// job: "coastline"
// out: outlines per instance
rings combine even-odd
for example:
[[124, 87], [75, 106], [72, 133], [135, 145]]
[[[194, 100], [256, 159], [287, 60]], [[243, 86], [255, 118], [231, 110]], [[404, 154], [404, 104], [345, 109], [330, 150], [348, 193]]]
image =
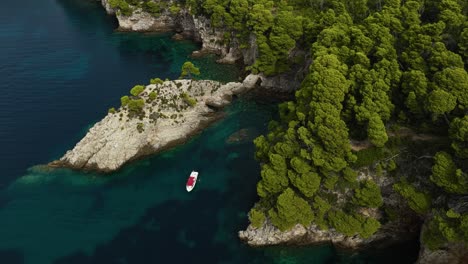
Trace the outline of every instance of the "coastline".
[[[77, 170], [94, 171], [105, 173], [116, 171], [129, 162], [162, 151], [183, 143], [216, 121], [222, 118], [223, 114], [221, 110], [233, 100], [233, 96], [243, 93], [254, 88], [259, 77], [251, 74], [241, 83], [232, 83], [223, 84], [213, 81], [199, 81], [185, 80], [167, 81], [160, 84], [147, 85], [139, 95], [130, 100], [145, 102], [139, 113], [134, 113], [130, 107], [124, 105], [116, 111], [109, 112], [102, 120], [94, 125], [84, 137], [72, 150], [67, 151], [63, 157], [58, 160], [50, 162], [48, 167], [65, 167]], [[151, 93], [156, 99], [151, 99]]]
[[[222, 58], [218, 61], [228, 63], [243, 59], [245, 64], [249, 57], [239, 51], [238, 47], [227, 46], [219, 45], [219, 37], [214, 37], [215, 41], [211, 38], [207, 43], [207, 36], [203, 37], [203, 32], [200, 32], [200, 28], [198, 28], [199, 37], [203, 45], [201, 50], [197, 53], [211, 52], [219, 54]], [[280, 89], [284, 89], [285, 87], [289, 87], [290, 90], [294, 90], [298, 86], [287, 86], [289, 85], [280, 79], [282, 77], [272, 77], [267, 78], [263, 76], [258, 78], [262, 80], [260, 86], [264, 87], [267, 86]], [[338, 246], [342, 246], [348, 248], [359, 248], [359, 246], [355, 246], [355, 241], [348, 243], [346, 241], [354, 239], [341, 235], [337, 235], [343, 237], [341, 241], [344, 241], [342, 244], [339, 240], [335, 243], [334, 239], [329, 237], [319, 242], [333, 242]], [[125, 27], [118, 30], [131, 31], [150, 32], [154, 30], [164, 30], [164, 32], [172, 31], [178, 32], [174, 29], [167, 29], [155, 27], [150, 27], [146, 30], [138, 26], [140, 28]], [[192, 31], [183, 29], [182, 34], [189, 36], [195, 40], [197, 39], [196, 34], [184, 33], [185, 32], [195, 32], [197, 28], [195, 27]], [[282, 241], [272, 244], [286, 244], [290, 241], [294, 244], [301, 244], [302, 242], [292, 239], [288, 241]], [[302, 227], [298, 227], [299, 231], [297, 232], [293, 232], [295, 235], [300, 237], [304, 235], [301, 230], [306, 228]], [[144, 149], [143, 147], [142, 152], [159, 151], [154, 149], [148, 150]], [[307, 241], [306, 244], [314, 243], [317, 241]], [[269, 81], [272, 85], [266, 85]], [[366, 244], [362, 241], [358, 243]], [[425, 253], [422, 249], [421, 254]], [[214, 32], [217, 30], [213, 29], [211, 30]], [[184, 140], [179, 141], [184, 143]], [[374, 243], [374, 240], [369, 242]], [[194, 17], [191, 18], [195, 21]], [[105, 3], [105, 0], [101, 1]], [[252, 45], [253, 48], [256, 45]], [[263, 245], [269, 245], [268, 243]], [[119, 22], [122, 20], [122, 17]], [[215, 43], [215, 45], [211, 44]], [[206, 19], [205, 24], [206, 26]]]

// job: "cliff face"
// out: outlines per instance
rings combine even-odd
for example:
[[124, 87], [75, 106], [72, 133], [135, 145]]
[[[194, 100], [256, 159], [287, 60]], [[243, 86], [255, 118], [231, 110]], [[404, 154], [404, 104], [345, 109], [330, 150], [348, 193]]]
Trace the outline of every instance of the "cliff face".
[[[290, 230], [285, 232], [281, 231], [275, 227], [267, 220], [261, 228], [256, 228], [251, 225], [244, 231], [239, 231], [239, 238], [252, 246], [263, 246], [283, 244], [307, 244], [332, 243], [339, 247], [354, 249], [363, 248], [373, 246], [385, 246], [396, 242], [413, 238], [417, 236], [419, 229], [419, 220], [415, 214], [408, 208], [400, 196], [395, 194], [391, 188], [394, 183], [394, 179], [389, 177], [379, 177], [364, 168], [359, 175], [359, 180], [373, 179], [381, 188], [385, 206], [393, 208], [400, 217], [394, 220], [386, 221], [376, 233], [367, 239], [364, 239], [358, 236], [347, 236], [335, 231], [333, 228], [326, 230], [321, 229], [315, 224], [305, 227], [299, 224]], [[365, 216], [372, 216], [378, 219], [383, 218], [381, 213], [378, 209], [362, 208], [358, 211]], [[348, 198], [346, 194], [341, 196], [336, 203], [339, 204]]]
[[420, 250], [418, 260], [416, 264], [464, 264], [468, 263], [468, 248], [461, 243], [447, 243], [443, 248], [436, 250], [431, 250], [426, 247], [422, 245]]
[[111, 7], [108, 0], [98, 0], [96, 1], [100, 1], [105, 10], [106, 10], [107, 14], [112, 15], [116, 14], [115, 13], [115, 10]]
[[[446, 243], [437, 249], [436, 250], [432, 250], [421, 243], [421, 247], [417, 264], [443, 264], [447, 263], [454, 264], [463, 264], [468, 263], [468, 245], [460, 242], [452, 242], [450, 243]], [[447, 200], [447, 206], [455, 212], [462, 214], [466, 214], [468, 211], [468, 196], [461, 196], [457, 195], [450, 197], [437, 197], [436, 201]], [[426, 218], [422, 228], [421, 236], [419, 241], [422, 241], [422, 235], [425, 230], [429, 227], [429, 224], [434, 216], [432, 212]]]
[[[213, 81], [197, 81], [185, 80], [169, 81], [156, 85], [148, 85], [137, 98], [144, 101], [144, 107], [133, 117], [129, 106], [120, 108], [117, 112], [108, 114], [104, 119], [94, 125], [85, 136], [73, 149], [69, 151], [59, 160], [51, 163], [51, 167], [67, 167], [76, 169], [93, 170], [104, 172], [109, 172], [117, 170], [129, 161], [169, 148], [184, 141], [220, 117], [218, 110], [231, 102], [232, 95], [238, 94], [254, 87], [258, 77], [250, 76], [242, 83], [229, 83], [224, 85]], [[191, 98], [197, 101], [196, 105], [192, 106], [186, 98]], [[150, 95], [153, 91], [158, 96], [152, 100]]]
[[119, 30], [126, 31], [139, 31], [137, 32], [155, 31], [160, 32], [171, 31], [175, 29], [176, 23], [175, 18], [167, 12], [166, 12], [159, 16], [155, 17], [139, 8], [134, 10], [131, 16], [125, 16], [117, 12], [117, 17], [119, 24]]
[[[232, 64], [240, 62], [246, 65], [252, 65], [258, 56], [258, 48], [256, 42], [256, 38], [254, 34], [249, 35], [247, 48], [240, 48], [240, 41], [227, 30], [220, 28], [216, 28], [212, 26], [210, 19], [202, 16], [194, 17], [188, 10], [182, 9], [178, 14], [172, 14], [167, 10], [163, 11], [160, 16], [156, 17], [144, 11], [140, 8], [135, 8], [131, 16], [124, 16], [110, 7], [108, 0], [100, 0], [103, 6], [108, 14], [116, 15], [119, 25], [119, 30], [126, 31], [151, 32], [165, 32], [172, 31], [186, 38], [201, 42], [202, 46], [200, 50], [193, 53], [194, 56], [200, 56], [206, 53], [214, 53], [221, 56], [217, 63]], [[311, 62], [305, 62], [304, 65], [298, 65], [286, 73], [273, 76], [265, 76], [261, 75], [260, 87], [270, 90], [289, 93], [297, 89], [305, 76]], [[296, 49], [291, 52], [292, 57], [300, 54], [304, 56], [306, 52]]]

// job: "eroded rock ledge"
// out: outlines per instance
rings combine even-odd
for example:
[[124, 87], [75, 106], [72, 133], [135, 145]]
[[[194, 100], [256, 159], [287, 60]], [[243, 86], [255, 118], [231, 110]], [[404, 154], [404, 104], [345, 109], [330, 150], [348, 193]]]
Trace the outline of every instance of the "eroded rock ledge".
[[[129, 161], [167, 149], [183, 142], [217, 119], [222, 115], [218, 110], [229, 104], [233, 95], [247, 91], [255, 86], [258, 76], [250, 75], [241, 83], [230, 82], [224, 85], [218, 82], [205, 80], [201, 81], [184, 80], [168, 81], [161, 84], [148, 85], [141, 94], [133, 99], [143, 99], [145, 103], [139, 116], [133, 116], [128, 106], [119, 108], [115, 113], [110, 113], [102, 120], [94, 125], [80, 142], [71, 150], [67, 151], [62, 158], [48, 165], [54, 167], [65, 167], [83, 170], [92, 170], [102, 172], [111, 172], [117, 170]], [[189, 103], [187, 98], [198, 101], [194, 106]], [[151, 99], [150, 95], [154, 91], [157, 95], [155, 99]]]

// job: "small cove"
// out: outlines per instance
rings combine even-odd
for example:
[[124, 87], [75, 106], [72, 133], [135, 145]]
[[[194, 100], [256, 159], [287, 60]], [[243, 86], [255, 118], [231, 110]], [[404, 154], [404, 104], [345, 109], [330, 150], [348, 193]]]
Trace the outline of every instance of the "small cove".
[[[189, 41], [173, 42], [170, 34], [144, 34], [113, 32], [117, 21], [106, 14], [95, 0], [26, 0], [21, 2], [6, 0], [5, 7], [0, 10], [0, 91], [0, 147], [1, 172], [0, 185], [0, 258], [1, 263], [272, 263], [411, 263], [416, 257], [417, 246], [411, 243], [390, 249], [359, 254], [338, 251], [329, 246], [249, 248], [237, 239], [237, 231], [247, 226], [246, 213], [256, 200], [255, 184], [259, 176], [259, 165], [253, 158], [252, 138], [266, 131], [267, 122], [276, 115], [275, 103], [247, 97], [239, 98], [227, 110], [227, 117], [180, 147], [130, 164], [120, 171], [106, 176], [81, 173], [64, 169], [49, 171], [35, 165], [45, 163], [59, 157], [82, 137], [90, 126], [105, 115], [108, 108], [118, 106], [120, 96], [125, 95], [133, 85], [148, 83], [151, 77], [177, 79], [180, 67], [199, 46]], [[203, 78], [227, 81], [237, 79], [237, 69], [232, 66], [221, 66], [214, 63], [215, 57], [207, 57], [192, 61], [201, 68]], [[184, 185], [188, 173], [195, 168], [201, 172], [201, 179], [193, 193], [186, 193]], [[233, 143], [226, 142], [229, 136], [241, 129], [248, 129], [250, 136], [249, 140]]]

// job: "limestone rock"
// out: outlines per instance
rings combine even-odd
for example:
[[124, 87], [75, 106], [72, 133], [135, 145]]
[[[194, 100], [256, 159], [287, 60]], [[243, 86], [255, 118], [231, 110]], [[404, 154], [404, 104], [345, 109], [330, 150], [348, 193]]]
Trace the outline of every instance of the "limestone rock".
[[119, 29], [125, 31], [137, 31], [141, 32], [148, 31], [156, 31], [161, 32], [174, 30], [175, 24], [174, 17], [166, 12], [157, 17], [155, 17], [139, 8], [138, 8], [129, 16], [125, 16], [121, 14], [117, 13], [117, 17], [119, 24]]
[[468, 263], [468, 248], [464, 245], [460, 243], [452, 243], [448, 244], [442, 249], [435, 250], [433, 251], [423, 246], [421, 247], [417, 263], [415, 264], [463, 264]]
[[[244, 87], [242, 83], [229, 83], [224, 85], [214, 81], [202, 81], [178, 80], [176, 81], [167, 81], [159, 85], [148, 85], [139, 97], [145, 101], [143, 109], [144, 114], [138, 117], [132, 117], [128, 107], [122, 107], [115, 113], [110, 113], [102, 120], [94, 125], [85, 136], [73, 149], [68, 151], [61, 159], [50, 164], [53, 167], [68, 167], [76, 169], [93, 170], [104, 172], [116, 171], [129, 161], [166, 149], [183, 142], [191, 136], [204, 128], [219, 117], [213, 109], [207, 106], [211, 102], [216, 102], [217, 106], [220, 108], [230, 103], [234, 94], [246, 91], [250, 87]], [[185, 94], [197, 100], [197, 104], [191, 107], [185, 98]], [[149, 98], [150, 92], [157, 92], [157, 97], [154, 101]]]
[[[102, 5], [105, 9], [107, 14], [112, 15], [116, 14], [115, 13], [115, 10], [111, 7], [108, 0], [100, 0], [101, 2]], [[98, 1], [100, 1], [98, 0], [96, 0]]]

